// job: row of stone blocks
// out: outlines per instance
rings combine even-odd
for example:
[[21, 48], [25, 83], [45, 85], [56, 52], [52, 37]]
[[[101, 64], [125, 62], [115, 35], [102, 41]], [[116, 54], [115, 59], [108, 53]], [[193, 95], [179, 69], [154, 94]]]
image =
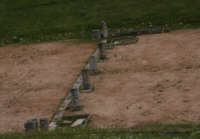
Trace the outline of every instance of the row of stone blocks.
[[[108, 29], [106, 24], [103, 20], [102, 22], [102, 30], [96, 29], [92, 31], [92, 37], [94, 40], [98, 40], [102, 39], [102, 40], [98, 45], [98, 49], [95, 53], [95, 54], [90, 57], [89, 62], [86, 66], [87, 67], [88, 67], [89, 64], [89, 68], [85, 68], [82, 70], [81, 74], [77, 79], [72, 88], [70, 91], [69, 95], [66, 98], [64, 102], [59, 109], [59, 111], [53, 118], [53, 119], [50, 124], [49, 127], [50, 130], [54, 130], [57, 126], [57, 121], [62, 118], [65, 109], [69, 109], [71, 111], [77, 111], [82, 109], [83, 107], [84, 106], [80, 104], [79, 94], [79, 90], [81, 90], [81, 92], [89, 92], [93, 91], [93, 87], [91, 83], [89, 78], [89, 74], [92, 75], [97, 75], [98, 71], [99, 73], [97, 66], [97, 62], [104, 61], [107, 59], [105, 50], [108, 49], [114, 48], [117, 44], [118, 46], [118, 41], [113, 43], [112, 39], [116, 37], [127, 36], [135, 36], [135, 38], [130, 38], [133, 39], [134, 39], [135, 42], [137, 42], [137, 39], [135, 35], [141, 34], [146, 33], [143, 31], [130, 32], [126, 33], [121, 32], [113, 36], [112, 35], [110, 39], [108, 36]], [[159, 31], [161, 30], [156, 31], [148, 30], [146, 32], [151, 33], [156, 33], [163, 32], [163, 30]], [[98, 58], [97, 59], [96, 52], [99, 52]], [[82, 87], [80, 87], [81, 85], [82, 83]], [[110, 40], [111, 38], [111, 42]]]
[[[98, 73], [97, 61], [102, 61], [106, 60], [105, 49], [105, 44], [104, 42], [100, 42], [98, 45], [99, 49], [99, 57], [97, 60], [97, 56], [93, 55], [90, 57], [89, 62], [89, 69], [87, 68], [83, 69], [81, 73], [82, 81], [82, 86], [81, 91], [84, 92], [91, 92], [93, 91], [93, 87], [91, 83], [89, 78], [89, 74], [92, 75], [97, 75]], [[84, 105], [80, 105], [79, 94], [79, 88], [75, 87], [77, 88], [72, 88], [70, 91], [71, 100], [71, 104], [69, 108], [70, 111], [77, 111], [82, 109]], [[25, 131], [34, 131], [39, 129], [37, 119], [29, 119], [24, 125]], [[102, 25], [103, 25], [102, 29], [102, 33], [99, 37], [100, 38], [107, 38], [108, 34], [108, 31], [106, 23], [103, 21], [102, 20]], [[40, 129], [43, 130], [48, 130], [48, 120], [47, 118], [43, 118], [41, 119], [40, 120]], [[62, 114], [62, 111], [61, 113], [58, 114]], [[98, 36], [96, 37], [98, 38]]]
[[49, 121], [48, 123], [48, 118], [42, 118], [38, 121], [40, 122], [40, 126], [37, 119], [31, 119], [27, 121], [24, 125], [25, 131], [35, 131], [39, 130], [40, 127], [40, 130], [48, 130], [48, 125]]
[[[137, 30], [129, 29], [125, 31], [126, 30], [119, 30], [116, 32], [110, 35], [110, 38], [112, 38], [124, 36], [134, 36], [148, 34], [155, 34], [166, 33], [170, 31], [168, 27], [168, 25], [165, 25], [159, 28], [152, 28], [152, 27], [147, 29], [143, 29]], [[96, 29], [92, 30], [92, 39], [95, 40], [99, 40], [103, 38], [107, 38], [108, 36], [108, 29], [105, 22], [103, 20], [102, 23], [102, 30]]]
[[[98, 72], [97, 62], [105, 61], [107, 58], [105, 52], [105, 43], [103, 42], [101, 42], [98, 44], [99, 48], [99, 58], [97, 59], [94, 55], [90, 57], [89, 62], [89, 69], [86, 68], [82, 70], [81, 74], [82, 76], [82, 87], [80, 88], [81, 92], [83, 92], [87, 93], [92, 92], [94, 88], [90, 80], [89, 75], [97, 75], [99, 71]], [[78, 111], [82, 109], [83, 107], [83, 105], [80, 105], [79, 94], [79, 89], [77, 88], [72, 88], [70, 92], [71, 92], [71, 105], [69, 109], [71, 111]]]
[[[101, 61], [105, 61], [107, 58], [106, 59], [105, 49], [106, 43], [105, 41], [101, 41], [98, 45], [99, 52], [99, 56], [97, 59], [97, 56], [93, 55], [90, 57], [89, 62], [89, 69], [86, 68], [82, 70], [81, 74], [82, 76], [82, 85], [81, 92], [85, 92], [88, 93], [93, 91], [93, 86], [90, 81], [89, 74], [92, 75], [97, 75], [98, 73], [98, 72], [97, 62]], [[78, 111], [82, 109], [83, 107], [84, 106], [80, 104], [79, 95], [79, 89], [77, 88], [72, 88], [70, 92], [71, 92], [71, 104], [70, 111]], [[102, 22], [102, 29], [101, 33], [100, 30], [93, 30], [93, 39], [97, 39], [106, 38], [108, 37], [108, 29], [106, 24], [103, 20]]]

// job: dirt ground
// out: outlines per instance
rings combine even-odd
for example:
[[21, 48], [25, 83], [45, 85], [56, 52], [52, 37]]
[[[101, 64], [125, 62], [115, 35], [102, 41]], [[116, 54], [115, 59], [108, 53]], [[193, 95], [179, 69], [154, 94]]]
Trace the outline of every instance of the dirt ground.
[[55, 111], [61, 101], [67, 93], [70, 88], [75, 80], [81, 69], [85, 64], [85, 63], [94, 50], [97, 44], [89, 43], [74, 43], [65, 41], [67, 42], [47, 43], [37, 44], [31, 45], [15, 46], [1, 47], [0, 50], [0, 112], [0, 132], [23, 131], [24, 122], [28, 119], [33, 117], [38, 118], [46, 117], [50, 118]]
[[140, 36], [138, 44], [134, 44], [125, 46], [119, 46], [114, 49], [107, 52], [109, 60], [98, 65], [101, 72], [98, 76], [92, 77], [92, 82], [95, 87], [94, 93], [81, 93], [80, 102], [86, 107], [80, 112], [70, 113], [66, 111], [65, 115], [84, 113], [90, 113], [93, 115], [92, 126], [101, 128], [108, 127], [118, 127], [129, 128], [141, 125], [155, 123], [155, 122], [164, 123], [171, 123], [198, 122], [200, 121], [200, 64], [200, 30], [182, 30], [164, 34], [148, 35]]

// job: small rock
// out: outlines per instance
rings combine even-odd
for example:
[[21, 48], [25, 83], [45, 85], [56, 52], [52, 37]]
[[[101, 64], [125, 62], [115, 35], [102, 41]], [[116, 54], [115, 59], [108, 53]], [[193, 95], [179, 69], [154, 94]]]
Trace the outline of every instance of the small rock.
[[86, 119], [79, 119], [77, 120], [73, 123], [71, 127], [75, 127], [81, 125], [82, 125], [85, 120]]

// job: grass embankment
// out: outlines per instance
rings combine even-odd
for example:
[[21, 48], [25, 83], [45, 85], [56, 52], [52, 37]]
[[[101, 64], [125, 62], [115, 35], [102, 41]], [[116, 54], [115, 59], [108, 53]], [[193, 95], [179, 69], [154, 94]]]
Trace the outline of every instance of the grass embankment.
[[92, 29], [101, 27], [100, 22], [103, 18], [106, 21], [111, 29], [124, 28], [147, 28], [149, 24], [153, 24], [153, 26], [158, 26], [168, 24], [172, 29], [183, 28], [192, 28], [200, 26], [200, 14], [199, 10], [200, 6], [200, 0], [126, 0], [111, 0], [113, 1], [105, 0], [41, 0], [22, 0], [18, 1], [10, 0], [0, 0], [0, 45], [3, 45], [13, 43], [23, 43], [51, 41], [74, 38], [86, 39], [90, 38], [90, 32]]
[[59, 129], [55, 131], [43, 132], [22, 133], [15, 133], [0, 135], [0, 139], [173, 139], [196, 139], [200, 138], [200, 132], [198, 131], [200, 127], [200, 125], [187, 124], [183, 125], [166, 125], [154, 124], [156, 125], [146, 126], [129, 130], [127, 129], [120, 129], [116, 130], [108, 129], [99, 129], [101, 130], [93, 129], [77, 129], [71, 129], [67, 128]]

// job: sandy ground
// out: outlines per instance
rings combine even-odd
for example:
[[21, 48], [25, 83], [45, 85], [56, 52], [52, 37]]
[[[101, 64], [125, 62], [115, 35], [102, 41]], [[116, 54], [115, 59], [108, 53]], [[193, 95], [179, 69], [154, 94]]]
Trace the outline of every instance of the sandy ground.
[[34, 117], [39, 118], [46, 117], [51, 118], [52, 115], [56, 110], [60, 102], [65, 96], [75, 80], [81, 69], [85, 64], [85, 63], [94, 50], [96, 44], [64, 42], [58, 42], [56, 43], [46, 43], [30, 45], [18, 46], [12, 46], [4, 47], [0, 48], [0, 132], [19, 131], [23, 131], [24, 122], [28, 119]]
[[84, 111], [72, 113], [66, 112], [65, 115], [84, 113], [89, 113], [93, 114], [92, 127], [119, 127], [128, 128], [140, 125], [155, 123], [155, 122], [166, 123], [200, 122], [200, 66], [200, 30], [184, 30], [163, 34], [139, 36], [140, 40], [137, 44], [116, 47], [114, 50], [109, 50], [107, 53], [109, 60], [103, 63], [98, 64], [101, 74], [92, 78], [92, 82], [95, 87], [95, 92], [87, 94], [82, 92], [80, 97], [81, 103], [85, 106]]

